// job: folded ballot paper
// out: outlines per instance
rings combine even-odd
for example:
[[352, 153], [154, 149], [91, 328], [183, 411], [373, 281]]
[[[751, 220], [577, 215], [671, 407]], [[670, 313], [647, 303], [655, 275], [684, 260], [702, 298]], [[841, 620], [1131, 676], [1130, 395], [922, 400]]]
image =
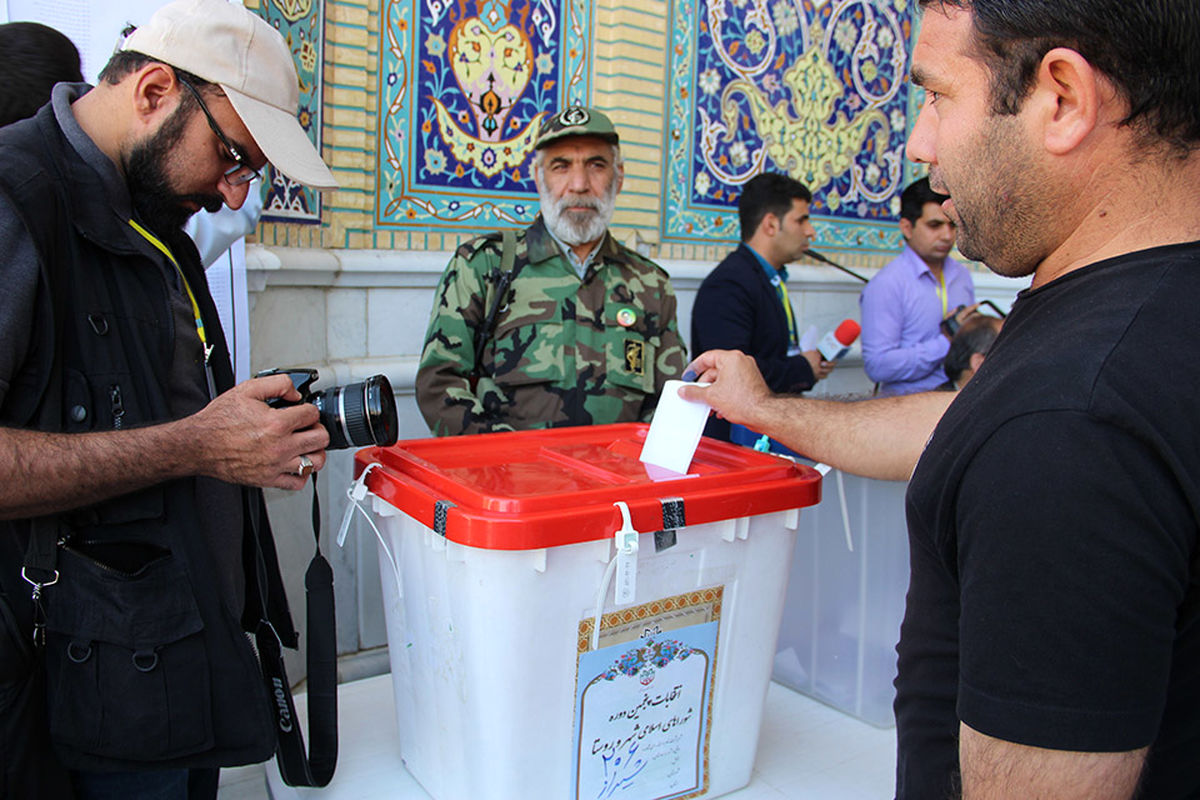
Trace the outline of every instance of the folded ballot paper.
[[[686, 383], [679, 380], [668, 380], [664, 386], [639, 459], [646, 464], [649, 476], [655, 480], [675, 478], [687, 473], [703, 432], [710, 408], [706, 403], [684, 400], [677, 391]], [[696, 382], [696, 386], [708, 386], [703, 382]]]

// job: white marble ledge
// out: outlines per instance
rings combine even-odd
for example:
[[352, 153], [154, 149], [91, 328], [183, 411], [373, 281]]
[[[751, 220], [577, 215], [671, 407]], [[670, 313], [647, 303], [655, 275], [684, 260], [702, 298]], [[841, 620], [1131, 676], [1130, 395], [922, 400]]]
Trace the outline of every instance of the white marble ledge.
[[[453, 254], [448, 251], [412, 251], [369, 249], [295, 248], [247, 244], [246, 259], [251, 291], [260, 291], [267, 286], [362, 287], [423, 287], [435, 285]], [[861, 284], [856, 280], [830, 267], [804, 264], [790, 267], [790, 283], [812, 290], [857, 291]], [[706, 261], [657, 259], [658, 263], [670, 274], [674, 283], [681, 288], [696, 288], [716, 264]], [[875, 271], [862, 272], [867, 277]]]
[[[431, 288], [435, 286], [453, 253], [446, 251], [416, 251], [368, 249], [294, 248], [247, 244], [246, 249], [249, 291], [262, 291], [271, 286], [370, 288], [379, 287], [410, 288]], [[789, 267], [789, 284], [805, 291], [858, 294], [862, 285], [858, 280], [827, 265], [801, 263]], [[670, 274], [677, 289], [695, 289], [716, 264], [707, 261], [659, 259], [658, 263]], [[1028, 285], [1028, 279], [1008, 279], [987, 271], [972, 271], [972, 277], [980, 296], [992, 298], [1011, 296]], [[856, 268], [855, 272], [868, 279], [877, 273], [876, 269]]]
[[405, 356], [367, 357], [332, 360], [320, 366], [320, 379], [313, 387], [319, 389], [361, 381], [374, 374], [383, 374], [388, 378], [397, 394], [412, 394], [419, 362], [419, 355]]
[[277, 247], [248, 243], [246, 250], [247, 282], [250, 291], [261, 291], [271, 286], [362, 288], [388, 287], [397, 288], [431, 288], [435, 286], [451, 256], [450, 252], [365, 249], [305, 248]]

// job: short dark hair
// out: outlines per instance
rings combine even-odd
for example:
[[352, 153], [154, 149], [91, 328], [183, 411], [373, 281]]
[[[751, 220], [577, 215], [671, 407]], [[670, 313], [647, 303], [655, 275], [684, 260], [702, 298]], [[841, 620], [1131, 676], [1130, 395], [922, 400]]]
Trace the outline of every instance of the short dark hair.
[[752, 237], [767, 214], [773, 214], [781, 219], [792, 209], [793, 200], [800, 200], [808, 203], [812, 203], [812, 195], [808, 188], [796, 180], [786, 175], [775, 173], [764, 173], [754, 177], [745, 184], [738, 202], [738, 211], [742, 241], [747, 241]]
[[1157, 140], [1185, 154], [1200, 146], [1200, 23], [1200, 4], [1194, 0], [1160, 0], [1137, 2], [1126, 0], [920, 0], [921, 7], [953, 6], [971, 11], [975, 41], [990, 71], [992, 113], [1015, 115], [1033, 86], [1041, 59], [1051, 49], [1062, 46], [1077, 51], [1110, 82], [1130, 108], [1122, 124], [1132, 127], [1148, 145]]
[[[99, 74], [99, 80], [112, 85], [118, 84], [125, 78], [148, 64], [155, 63], [166, 63], [160, 60], [132, 50], [121, 50], [113, 53], [106, 65]], [[185, 81], [202, 94], [209, 95], [218, 93], [220, 89], [217, 85], [167, 63], [179, 79]], [[195, 97], [189, 92], [181, 90], [179, 111], [189, 112], [198, 108]], [[133, 30], [128, 28], [125, 35]]]
[[83, 80], [79, 52], [69, 38], [53, 28], [34, 22], [15, 22], [0, 25], [0, 94], [0, 127], [31, 116], [50, 99], [52, 87], [59, 82], [79, 82]]
[[977, 353], [986, 355], [998, 335], [999, 319], [982, 314], [967, 319], [952, 339], [946, 356], [943, 362], [943, 368], [949, 380], [956, 383], [964, 371], [970, 367], [970, 357]]
[[925, 205], [929, 203], [941, 203], [950, 198], [948, 195], [937, 193], [931, 187], [927, 176], [915, 181], [905, 188], [901, 195], [901, 204], [900, 217], [914, 224], [921, 218]]
[[114, 85], [120, 83], [124, 78], [150, 63], [163, 63], [171, 67], [178, 77], [184, 80], [203, 93], [211, 93], [219, 91], [217, 85], [159, 59], [132, 50], [123, 50], [113, 53], [106, 65], [99, 74], [99, 80]]

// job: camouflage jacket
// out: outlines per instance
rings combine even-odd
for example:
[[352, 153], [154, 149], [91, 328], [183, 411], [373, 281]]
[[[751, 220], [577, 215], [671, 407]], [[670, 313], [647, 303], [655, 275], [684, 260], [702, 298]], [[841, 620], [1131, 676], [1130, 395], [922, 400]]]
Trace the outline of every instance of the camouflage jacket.
[[676, 322], [676, 301], [666, 271], [605, 236], [582, 281], [538, 217], [530, 228], [517, 234], [514, 268], [521, 268], [496, 319], [493, 335], [483, 348], [479, 376], [472, 381], [477, 336], [491, 307], [500, 273], [501, 235], [496, 232], [461, 245], [446, 269], [437, 289], [416, 382], [416, 395], [421, 412], [435, 435], [445, 435], [649, 420], [665, 380], [679, 377], [687, 360]]

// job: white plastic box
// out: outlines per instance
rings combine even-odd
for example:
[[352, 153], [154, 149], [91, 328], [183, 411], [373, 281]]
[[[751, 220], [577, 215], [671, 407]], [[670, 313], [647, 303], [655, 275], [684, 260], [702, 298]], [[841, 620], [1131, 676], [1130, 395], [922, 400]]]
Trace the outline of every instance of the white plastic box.
[[[779, 633], [773, 678], [777, 681], [877, 726], [894, 726], [893, 707], [896, 651], [909, 577], [909, 556], [904, 504], [907, 482], [880, 481], [831, 472], [826, 478], [824, 503], [803, 514], [792, 561], [784, 611]], [[843, 487], [853, 551], [848, 546], [839, 485]]]
[[[613, 425], [405, 442], [357, 454], [357, 470], [379, 461], [368, 477], [376, 519], [397, 569], [381, 546], [381, 571], [401, 754], [408, 769], [435, 800], [553, 800], [600, 796], [638, 800], [719, 795], [743, 787], [750, 779], [800, 508], [818, 501], [821, 478], [811, 469], [719, 442], [703, 440], [687, 476], [655, 483], [638, 460], [647, 425]], [[627, 504], [637, 544], [633, 601], [614, 605], [616, 585], [631, 585], [625, 566], [608, 575], [600, 650], [592, 651], [591, 630], [623, 517], [617, 501]]]

